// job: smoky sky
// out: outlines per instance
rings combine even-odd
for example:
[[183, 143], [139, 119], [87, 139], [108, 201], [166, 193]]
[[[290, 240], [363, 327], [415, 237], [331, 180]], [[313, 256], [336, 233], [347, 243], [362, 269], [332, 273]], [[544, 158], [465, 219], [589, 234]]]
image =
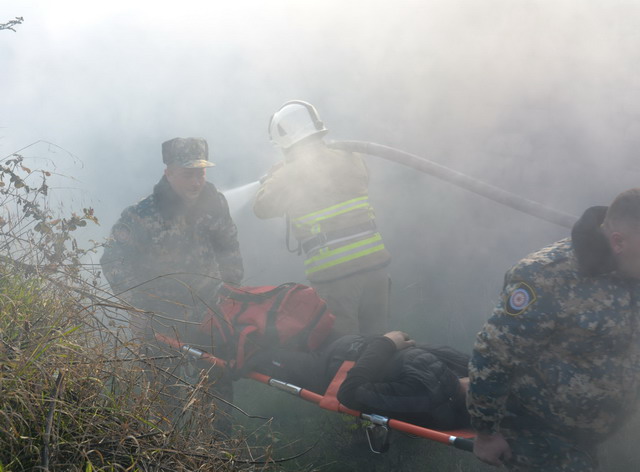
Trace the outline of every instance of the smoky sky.
[[[24, 16], [16, 32], [0, 31], [0, 156], [5, 156], [38, 140], [44, 141], [21, 152], [33, 165], [52, 166], [66, 178], [57, 178], [55, 196], [67, 210], [92, 205], [102, 225], [86, 229], [83, 238], [103, 240], [122, 210], [148, 194], [163, 172], [160, 143], [177, 136], [201, 136], [208, 140], [215, 165], [207, 177], [224, 191], [255, 182], [281, 157], [268, 141], [267, 126], [270, 115], [286, 100], [303, 99], [315, 104], [329, 130], [328, 139], [372, 141], [412, 152], [524, 197], [578, 217], [589, 205], [607, 205], [617, 193], [640, 184], [640, 3], [629, 0], [351, 0], [285, 0], [90, 2], [63, 0], [55, 2], [7, 0], [0, 3], [0, 22]], [[420, 341], [447, 343], [469, 352], [475, 335], [498, 300], [504, 272], [524, 255], [569, 234], [568, 230], [500, 205], [419, 172], [373, 157], [366, 157], [371, 173], [370, 192], [380, 230], [393, 257], [389, 270], [392, 280], [391, 327], [408, 331]], [[248, 286], [304, 280], [301, 258], [285, 249], [283, 220], [260, 221], [252, 215], [250, 199], [256, 185], [228, 194], [239, 232]], [[618, 459], [628, 457], [632, 448], [616, 452]]]
[[[38, 140], [48, 141], [25, 149], [24, 156], [74, 178], [60, 180], [57, 195], [67, 207], [93, 206], [102, 224], [85, 231], [84, 237], [102, 241], [122, 210], [148, 194], [163, 172], [159, 144], [176, 136], [201, 136], [208, 140], [215, 165], [207, 177], [224, 191], [256, 181], [281, 157], [268, 141], [267, 126], [270, 115], [286, 100], [303, 99], [314, 103], [330, 132], [327, 139], [349, 139], [376, 142], [412, 152], [522, 196], [577, 216], [588, 206], [608, 203], [616, 194], [637, 184], [640, 173], [637, 151], [640, 140], [640, 39], [637, 27], [640, 7], [633, 1], [447, 0], [353, 1], [241, 0], [234, 2], [110, 2], [100, 5], [77, 1], [4, 1], [0, 7], [0, 21], [24, 17], [16, 32], [0, 30], [0, 154], [4, 156]], [[372, 174], [370, 191], [383, 237], [392, 253], [392, 326], [467, 348], [496, 301], [506, 269], [529, 252], [568, 235], [568, 230], [509, 209], [429, 176], [374, 157], [366, 157]], [[284, 221], [258, 221], [251, 212], [251, 188], [229, 195], [246, 262], [246, 284], [273, 284], [291, 280], [303, 281], [302, 259], [284, 248]]]

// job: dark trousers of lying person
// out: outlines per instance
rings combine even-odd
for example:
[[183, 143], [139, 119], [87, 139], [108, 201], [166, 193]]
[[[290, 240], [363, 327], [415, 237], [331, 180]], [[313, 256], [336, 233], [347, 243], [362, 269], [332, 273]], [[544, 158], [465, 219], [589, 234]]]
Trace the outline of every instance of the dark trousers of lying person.
[[310, 353], [296, 352], [278, 349], [264, 350], [251, 359], [250, 369], [320, 394], [324, 393], [344, 361], [356, 361], [338, 391], [337, 398], [345, 406], [362, 412], [382, 415], [424, 427], [447, 430], [469, 426], [469, 418], [465, 405], [466, 389], [460, 379], [467, 376], [468, 356], [449, 347], [431, 346], [411, 346], [401, 349], [387, 336], [364, 337], [359, 335], [345, 335], [330, 343], [320, 350]]

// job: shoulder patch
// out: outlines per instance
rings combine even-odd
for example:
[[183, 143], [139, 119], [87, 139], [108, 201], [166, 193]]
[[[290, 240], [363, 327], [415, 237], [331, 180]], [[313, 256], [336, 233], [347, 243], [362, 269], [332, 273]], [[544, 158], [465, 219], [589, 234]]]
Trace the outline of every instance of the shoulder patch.
[[529, 306], [535, 302], [537, 298], [534, 290], [527, 284], [523, 282], [520, 282], [506, 295], [507, 299], [505, 301], [505, 310], [507, 314], [514, 316], [522, 314]]

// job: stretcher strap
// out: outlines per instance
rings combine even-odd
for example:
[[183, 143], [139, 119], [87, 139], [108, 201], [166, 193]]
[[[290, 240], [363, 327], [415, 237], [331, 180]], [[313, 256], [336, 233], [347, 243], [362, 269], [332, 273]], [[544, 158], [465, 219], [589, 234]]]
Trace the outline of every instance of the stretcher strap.
[[340, 411], [339, 406], [341, 406], [336, 396], [341, 385], [346, 378], [347, 374], [354, 365], [354, 361], [344, 361], [332, 380], [319, 404], [319, 406], [325, 409], [335, 411]]

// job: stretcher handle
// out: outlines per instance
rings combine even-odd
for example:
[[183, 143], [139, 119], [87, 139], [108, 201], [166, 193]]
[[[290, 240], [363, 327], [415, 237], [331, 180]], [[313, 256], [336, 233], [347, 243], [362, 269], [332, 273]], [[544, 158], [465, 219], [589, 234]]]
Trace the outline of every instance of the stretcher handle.
[[474, 441], [471, 439], [459, 437], [455, 437], [455, 438], [451, 444], [456, 448], [465, 451], [469, 452], [473, 452]]

